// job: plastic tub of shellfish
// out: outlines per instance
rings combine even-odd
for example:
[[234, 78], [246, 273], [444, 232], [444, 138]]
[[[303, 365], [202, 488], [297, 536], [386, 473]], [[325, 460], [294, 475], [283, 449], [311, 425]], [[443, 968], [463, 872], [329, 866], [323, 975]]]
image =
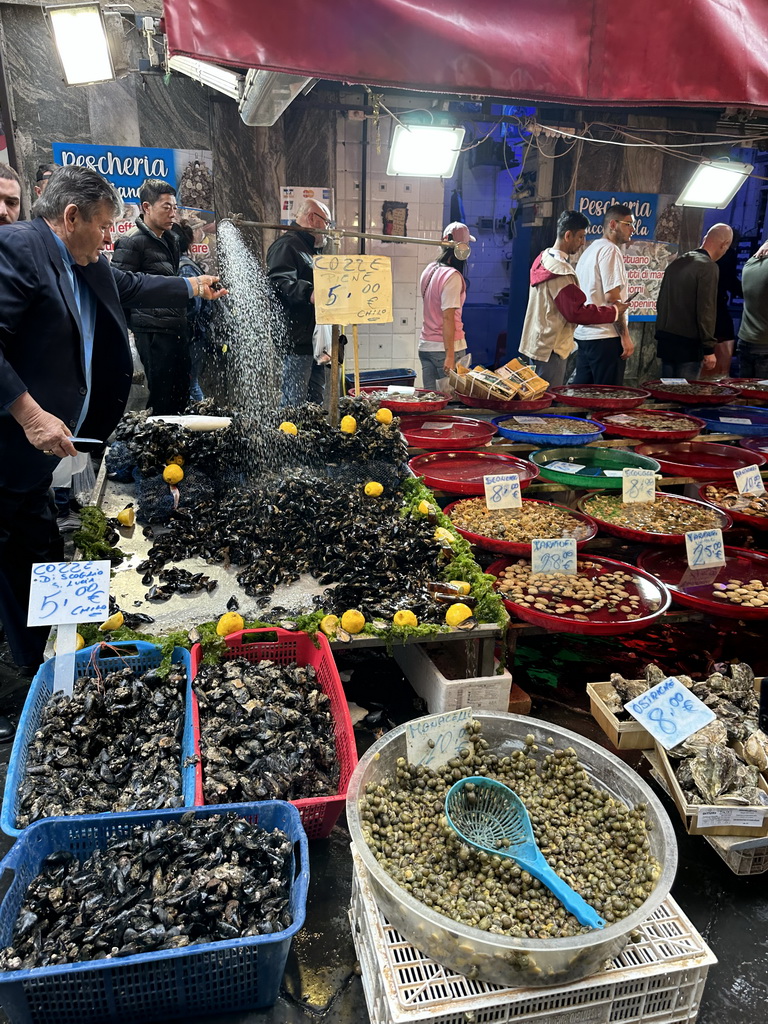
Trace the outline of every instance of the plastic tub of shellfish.
[[586, 385], [582, 386], [564, 385], [550, 389], [557, 401], [567, 405], [588, 409], [612, 411], [633, 409], [639, 406], [647, 399], [651, 397], [650, 392], [642, 389], [622, 386], [604, 385]]
[[466, 406], [472, 408], [478, 408], [514, 414], [516, 412], [531, 412], [542, 411], [550, 407], [554, 401], [554, 395], [550, 392], [536, 399], [513, 399], [506, 401], [482, 398], [478, 396], [471, 396], [455, 391], [454, 398]]
[[[10, 757], [0, 817], [0, 827], [6, 835], [17, 837], [24, 831], [17, 826], [22, 787], [25, 782], [28, 750], [39, 727], [43, 710], [53, 694], [56, 657], [45, 662], [38, 671], [31, 684], [18, 725]], [[92, 677], [130, 667], [140, 674], [160, 666], [163, 656], [160, 646], [143, 641], [126, 641], [95, 645], [79, 651], [75, 657], [75, 677]], [[184, 726], [181, 743], [181, 761], [180, 765], [181, 795], [185, 806], [191, 807], [195, 804], [196, 765], [185, 763], [195, 755], [195, 749], [190, 692], [192, 673], [190, 654], [185, 648], [175, 647], [172, 653], [172, 663], [184, 665], [187, 677], [187, 689], [184, 708]]]
[[701, 499], [709, 504], [728, 512], [735, 522], [740, 522], [759, 530], [768, 530], [768, 497], [765, 493], [758, 495], [740, 495], [734, 485], [729, 487], [725, 483], [713, 481], [700, 486], [698, 492]]
[[292, 938], [304, 925], [309, 877], [308, 843], [296, 810], [282, 800], [259, 803], [49, 819], [34, 823], [23, 833], [0, 864], [3, 883], [11, 872], [14, 876], [0, 904], [0, 946], [11, 946], [13, 928], [30, 882], [38, 875], [45, 857], [60, 850], [73, 853], [81, 862], [114, 838], [130, 836], [135, 828], [161, 821], [176, 821], [188, 813], [199, 819], [232, 812], [265, 830], [282, 829], [294, 845], [288, 909], [293, 923], [282, 931], [134, 955], [0, 973], [0, 1003], [12, 1024], [139, 1024], [272, 1006], [278, 997]]
[[525, 735], [532, 734], [539, 749], [534, 755], [540, 762], [552, 749], [546, 741], [551, 737], [558, 748], [572, 747], [592, 781], [631, 808], [644, 803], [651, 855], [659, 864], [659, 873], [650, 896], [622, 920], [584, 934], [564, 938], [531, 939], [486, 932], [444, 916], [417, 900], [384, 871], [366, 842], [363, 830], [362, 803], [367, 787], [395, 777], [398, 758], [406, 757], [406, 732], [414, 723], [399, 725], [376, 742], [361, 759], [353, 775], [347, 798], [347, 821], [352, 840], [364, 864], [379, 907], [394, 928], [423, 953], [456, 972], [496, 984], [520, 987], [566, 984], [602, 971], [607, 960], [617, 956], [629, 941], [632, 931], [646, 922], [669, 894], [677, 866], [677, 844], [673, 827], [659, 800], [636, 772], [600, 746], [571, 731], [533, 718], [497, 712], [478, 712], [473, 716], [482, 724], [482, 735], [493, 752], [505, 757], [523, 749]]
[[705, 408], [692, 408], [691, 413], [699, 418], [704, 420], [709, 430], [744, 436], [762, 436], [768, 433], [768, 409], [735, 405], [731, 406], [723, 405], [712, 411]]
[[[522, 499], [522, 509], [533, 509], [537, 507], [556, 508], [568, 514], [568, 526], [555, 536], [572, 538], [576, 540], [576, 545], [579, 549], [597, 535], [597, 524], [590, 516], [561, 504], [534, 499]], [[531, 543], [532, 538], [524, 541], [514, 541], [486, 536], [460, 527], [452, 519], [452, 524], [457, 532], [474, 546], [483, 550], [505, 554], [530, 555]], [[455, 501], [446, 506], [443, 511], [450, 518], [453, 512], [462, 505], [464, 501]], [[510, 509], [502, 511], [509, 512], [511, 517], [521, 510]]]
[[740, 390], [736, 387], [723, 384], [719, 382], [711, 382], [696, 380], [687, 380], [683, 383], [666, 383], [661, 379], [642, 382], [642, 387], [658, 400], [665, 402], [674, 402], [690, 405], [717, 405], [724, 404], [740, 395]]
[[661, 470], [657, 461], [624, 449], [593, 447], [579, 448], [548, 448], [532, 452], [527, 458], [540, 469], [540, 475], [544, 478], [569, 488], [583, 488], [621, 489], [623, 485], [623, 468], [649, 469], [656, 474]]
[[605, 414], [602, 419], [608, 436], [618, 436], [632, 439], [665, 441], [690, 440], [695, 439], [706, 426], [704, 420], [690, 415], [688, 413], [640, 409], [632, 412]]
[[[334, 724], [336, 752], [340, 770], [338, 795], [297, 799], [289, 802], [299, 811], [302, 824], [309, 838], [325, 838], [330, 834], [344, 807], [348, 784], [357, 763], [357, 750], [348, 706], [337, 668], [327, 638], [321, 633], [316, 634], [316, 641], [306, 633], [267, 628], [238, 631], [224, 638], [226, 646], [221, 658], [227, 662], [241, 656], [251, 662], [270, 661], [280, 665], [314, 666], [321, 691], [329, 697]], [[195, 754], [200, 755], [199, 704], [190, 683], [190, 697]], [[194, 801], [197, 806], [205, 805], [203, 785], [204, 769], [201, 759], [198, 765]], [[191, 651], [192, 667], [191, 680], [195, 679], [202, 657], [202, 647], [197, 643]]]
[[[550, 413], [544, 413], [539, 416], [502, 416], [493, 418], [492, 423], [496, 425], [500, 435], [514, 441], [529, 442], [536, 445], [550, 447], [559, 446], [584, 445], [599, 440], [606, 427], [599, 421]], [[546, 430], [549, 423], [554, 426], [560, 422], [565, 422], [573, 427], [574, 433], [558, 433]], [[576, 432], [576, 424], [588, 428], [581, 432]], [[507, 426], [510, 420], [516, 421], [514, 426]]]
[[[427, 389], [415, 389], [413, 394], [409, 395], [395, 391], [390, 392], [380, 386], [361, 387], [359, 393], [360, 397], [376, 401], [383, 407], [398, 415], [437, 412], [442, 410], [447, 406], [450, 399], [448, 397]], [[353, 388], [347, 393], [352, 397], [357, 396], [357, 391]]]
[[[602, 532], [641, 543], [663, 545], [681, 545], [685, 543], [685, 533], [693, 530], [716, 528], [727, 531], [732, 525], [731, 515], [709, 503], [664, 492], [656, 491], [654, 506], [664, 505], [674, 521], [675, 532], [659, 532], [641, 528], [640, 517], [653, 516], [653, 508], [649, 503], [623, 504], [620, 495], [606, 495], [601, 492], [588, 493], [577, 500], [577, 507], [589, 517]], [[706, 521], [701, 521], [702, 515], [707, 515]], [[617, 518], [608, 518], [615, 512]]]

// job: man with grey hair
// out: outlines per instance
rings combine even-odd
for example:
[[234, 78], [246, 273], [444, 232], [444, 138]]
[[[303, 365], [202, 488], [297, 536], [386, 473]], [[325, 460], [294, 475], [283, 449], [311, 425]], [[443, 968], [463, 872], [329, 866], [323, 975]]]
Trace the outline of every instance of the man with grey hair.
[[18, 220], [21, 210], [21, 185], [18, 173], [6, 163], [0, 163], [0, 226], [14, 223]]
[[717, 307], [718, 270], [717, 262], [730, 247], [733, 236], [731, 226], [722, 223], [712, 226], [705, 236], [700, 248], [685, 253], [669, 264], [663, 277], [657, 301], [656, 326], [657, 353], [662, 362], [661, 378], [698, 379], [701, 368], [714, 369], [716, 363], [715, 350], [716, 341], [715, 334]]
[[31, 563], [61, 560], [62, 547], [49, 494], [52, 473], [61, 458], [76, 455], [75, 436], [106, 440], [124, 411], [132, 380], [132, 364], [123, 307], [169, 305], [184, 307], [192, 295], [214, 299], [225, 293], [212, 287], [217, 278], [205, 275], [189, 280], [128, 273], [112, 267], [102, 251], [123, 204], [114, 187], [92, 169], [72, 166], [57, 169], [32, 211], [33, 219], [0, 229], [0, 565], [0, 614], [16, 664], [35, 667], [41, 660], [47, 629], [27, 629], [26, 620]]
[[284, 357], [282, 396], [281, 405], [298, 405], [310, 401], [322, 404], [324, 397], [325, 369], [314, 362], [313, 337], [316, 324], [314, 306], [313, 256], [322, 249], [326, 242], [325, 230], [331, 221], [330, 211], [326, 205], [312, 198], [300, 204], [291, 227], [298, 230], [290, 230], [275, 240], [269, 248], [266, 259], [269, 277], [284, 309], [288, 323], [288, 350]]

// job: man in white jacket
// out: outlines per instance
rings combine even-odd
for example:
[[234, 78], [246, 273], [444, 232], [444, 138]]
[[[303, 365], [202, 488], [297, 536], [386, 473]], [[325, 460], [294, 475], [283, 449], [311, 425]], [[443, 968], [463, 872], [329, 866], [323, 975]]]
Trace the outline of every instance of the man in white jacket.
[[589, 305], [586, 296], [579, 286], [576, 271], [567, 260], [584, 245], [585, 232], [590, 221], [582, 214], [573, 210], [563, 211], [558, 220], [556, 244], [538, 255], [531, 268], [529, 298], [519, 351], [532, 360], [538, 375], [554, 386], [563, 385], [567, 358], [574, 349], [574, 326], [614, 323], [629, 304], [617, 301], [609, 305]]

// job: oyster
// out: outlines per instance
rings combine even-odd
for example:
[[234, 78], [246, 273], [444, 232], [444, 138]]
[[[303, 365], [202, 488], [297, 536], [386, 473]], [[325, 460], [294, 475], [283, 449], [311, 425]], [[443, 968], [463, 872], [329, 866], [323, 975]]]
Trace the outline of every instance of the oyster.
[[730, 788], [736, 777], [736, 770], [739, 760], [734, 751], [727, 747], [711, 744], [706, 748], [705, 752], [691, 759], [690, 768], [691, 775], [697, 789], [707, 804], [713, 804], [718, 797]]
[[750, 765], [754, 765], [761, 771], [768, 771], [768, 735], [761, 730], [756, 730], [750, 734], [744, 743], [743, 748], [745, 760]]

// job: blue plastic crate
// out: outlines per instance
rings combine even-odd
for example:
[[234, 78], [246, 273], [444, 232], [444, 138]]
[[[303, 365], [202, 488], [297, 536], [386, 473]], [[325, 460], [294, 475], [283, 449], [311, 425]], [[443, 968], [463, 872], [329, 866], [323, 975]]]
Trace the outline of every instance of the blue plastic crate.
[[[276, 1002], [292, 938], [304, 924], [309, 876], [307, 839], [296, 809], [284, 801], [266, 801], [255, 804], [216, 805], [193, 809], [195, 819], [233, 812], [269, 831], [281, 828], [294, 843], [289, 908], [294, 923], [281, 932], [114, 959], [98, 960], [0, 974], [0, 1004], [12, 1024], [139, 1024], [190, 1018], [201, 1014], [263, 1008]], [[0, 865], [0, 884], [6, 885], [8, 871], [15, 875], [0, 905], [0, 946], [8, 945], [28, 886], [46, 856], [58, 850], [69, 850], [82, 860], [113, 837], [129, 835], [134, 826], [178, 819], [190, 810], [177, 809], [42, 820], [25, 830]]]
[[[390, 385], [407, 386], [414, 386], [416, 378], [416, 371], [411, 368], [397, 368], [377, 370], [361, 371], [359, 375], [361, 386], [376, 386], [385, 387]], [[354, 373], [347, 372], [345, 378], [347, 388], [354, 388]]]
[[[34, 678], [27, 696], [12, 747], [0, 816], [0, 827], [6, 835], [17, 837], [23, 831], [17, 827], [20, 790], [26, 771], [28, 747], [39, 725], [43, 710], [52, 695], [55, 670], [55, 658], [43, 663]], [[96, 675], [96, 665], [105, 674], [128, 666], [141, 673], [159, 666], [162, 659], [161, 647], [141, 640], [110, 643], [109, 648], [136, 652], [108, 655], [106, 649], [100, 654], [101, 644], [86, 648], [75, 655], [75, 677]], [[192, 721], [190, 688], [187, 684], [184, 712], [184, 724], [181, 755], [182, 793], [185, 806], [193, 806], [195, 802], [195, 764], [185, 766], [184, 761], [195, 754], [195, 747]], [[189, 651], [177, 646], [172, 653], [172, 662], [185, 665], [188, 684], [192, 677]]]
[[546, 422], [547, 419], [564, 419], [592, 425], [595, 429], [591, 432], [570, 435], [550, 434], [539, 432], [525, 431], [521, 424], [519, 430], [501, 425], [516, 414], [512, 411], [504, 415], [493, 418], [491, 422], [497, 426], [499, 435], [511, 440], [526, 442], [544, 447], [581, 446], [600, 440], [602, 435], [606, 428], [600, 421], [550, 413], [533, 413], [524, 415], [538, 418]]

